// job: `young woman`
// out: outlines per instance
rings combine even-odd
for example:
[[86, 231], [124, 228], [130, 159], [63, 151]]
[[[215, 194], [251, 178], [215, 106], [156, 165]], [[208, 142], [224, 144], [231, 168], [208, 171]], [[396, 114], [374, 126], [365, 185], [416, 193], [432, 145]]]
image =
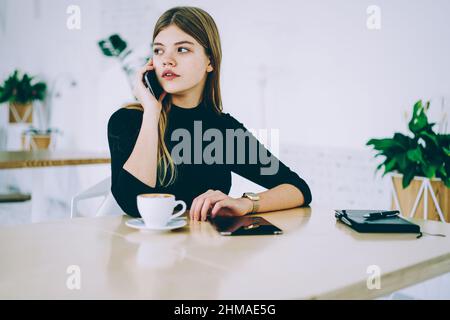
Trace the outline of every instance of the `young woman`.
[[[229, 114], [222, 112], [220, 85], [221, 47], [219, 35], [215, 22], [210, 15], [201, 9], [193, 7], [175, 7], [165, 12], [156, 23], [153, 36], [153, 58], [137, 72], [133, 92], [138, 102], [120, 109], [111, 116], [108, 125], [108, 136], [111, 155], [112, 179], [112, 192], [119, 206], [129, 215], [135, 217], [140, 216], [137, 208], [136, 195], [146, 193], [170, 193], [190, 205], [190, 219], [205, 221], [208, 215], [239, 216], [252, 213], [279, 210], [308, 205], [311, 201], [311, 192], [306, 182], [277, 159], [238, 121]], [[227, 195], [231, 187], [231, 171], [236, 173], [268, 189], [258, 194], [247, 192], [240, 198], [233, 198]], [[154, 71], [164, 91], [158, 101], [143, 83], [143, 74], [148, 71]], [[275, 170], [267, 169], [268, 159], [277, 163]], [[235, 142], [245, 133], [244, 143]], [[213, 153], [210, 145], [214, 142], [215, 146]]]

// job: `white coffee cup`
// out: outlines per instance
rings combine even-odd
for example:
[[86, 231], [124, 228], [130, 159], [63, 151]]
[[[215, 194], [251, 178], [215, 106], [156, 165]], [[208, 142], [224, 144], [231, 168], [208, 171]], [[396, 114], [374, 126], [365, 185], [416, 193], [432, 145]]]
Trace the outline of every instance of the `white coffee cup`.
[[[175, 196], [171, 194], [153, 193], [149, 193], [147, 194], [141, 194], [137, 196], [137, 202], [138, 210], [142, 217], [146, 226], [149, 227], [161, 227], [165, 226], [173, 219], [182, 215], [186, 210], [186, 203], [181, 200], [175, 200]], [[181, 203], [182, 209], [174, 215], [173, 212], [174, 208]]]

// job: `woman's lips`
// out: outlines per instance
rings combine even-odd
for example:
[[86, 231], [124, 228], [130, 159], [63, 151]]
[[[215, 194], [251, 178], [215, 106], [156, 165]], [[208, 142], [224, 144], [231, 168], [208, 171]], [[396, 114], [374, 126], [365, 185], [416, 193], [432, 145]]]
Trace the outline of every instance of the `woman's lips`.
[[178, 75], [172, 75], [168, 76], [163, 76], [163, 79], [168, 80], [169, 80], [169, 81], [179, 77]]
[[168, 80], [172, 80], [178, 77], [180, 76], [178, 74], [173, 71], [175, 70], [169, 69], [164, 69], [162, 73], [162, 78]]

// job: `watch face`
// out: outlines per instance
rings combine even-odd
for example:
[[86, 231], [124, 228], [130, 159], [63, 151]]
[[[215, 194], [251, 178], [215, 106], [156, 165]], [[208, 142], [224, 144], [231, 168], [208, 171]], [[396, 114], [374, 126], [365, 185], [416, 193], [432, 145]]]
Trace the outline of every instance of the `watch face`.
[[255, 201], [259, 200], [259, 196], [257, 194], [249, 192], [245, 193], [244, 192], [244, 196], [250, 199], [250, 200], [254, 200]]

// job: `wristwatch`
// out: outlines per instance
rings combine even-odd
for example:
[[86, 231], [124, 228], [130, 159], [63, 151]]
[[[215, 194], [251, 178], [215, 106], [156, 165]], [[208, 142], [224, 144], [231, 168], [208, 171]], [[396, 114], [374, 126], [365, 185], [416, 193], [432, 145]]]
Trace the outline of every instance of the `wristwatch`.
[[259, 202], [260, 198], [258, 194], [250, 192], [245, 192], [242, 196], [242, 198], [246, 198], [251, 200], [253, 204], [253, 206], [252, 210], [247, 214], [256, 213], [259, 207]]

